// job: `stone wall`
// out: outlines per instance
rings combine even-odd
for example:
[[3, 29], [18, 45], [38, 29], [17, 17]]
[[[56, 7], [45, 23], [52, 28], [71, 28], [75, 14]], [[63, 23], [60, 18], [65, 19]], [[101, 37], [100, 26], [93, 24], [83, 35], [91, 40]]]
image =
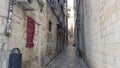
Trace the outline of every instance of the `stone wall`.
[[84, 41], [85, 46], [83, 47], [85, 47], [85, 51], [88, 63], [89, 63], [90, 68], [119, 68], [120, 62], [120, 0], [84, 0], [84, 11], [85, 9], [84, 14], [85, 14], [84, 21], [84, 37], [85, 43]]
[[[8, 61], [9, 57], [8, 57], [10, 53], [11, 49], [16, 48], [20, 48], [21, 52], [23, 56], [22, 64], [22, 68], [40, 68], [45, 65], [56, 55], [55, 51], [55, 47], [57, 43], [56, 40], [57, 37], [56, 36], [57, 29], [56, 28], [56, 23], [58, 22], [56, 18], [56, 17], [47, 3], [44, 5], [43, 10], [44, 11], [40, 12], [41, 7], [39, 5], [36, 0], [33, 1], [35, 1], [34, 8], [35, 6], [35, 10], [33, 11], [24, 11], [23, 9], [16, 5], [14, 5], [14, 8], [12, 22], [12, 28], [11, 26], [12, 31], [11, 35], [9, 37], [5, 36], [4, 32], [5, 30], [6, 25], [6, 21], [8, 10], [8, 8], [9, 0], [1, 0], [0, 3], [0, 68], [7, 68], [8, 66]], [[25, 47], [26, 45], [26, 39], [27, 23], [27, 16], [29, 16], [35, 20], [35, 33], [34, 42], [34, 46], [33, 48], [29, 48]], [[48, 29], [48, 27], [49, 19], [52, 23], [52, 32], [49, 32]], [[52, 42], [48, 42], [48, 38], [48, 34], [49, 34], [53, 37], [49, 40], [50, 41]], [[49, 55], [47, 50], [50, 50], [50, 57]], [[41, 59], [44, 61], [45, 62], [41, 64]], [[51, 49], [48, 49], [49, 48]]]

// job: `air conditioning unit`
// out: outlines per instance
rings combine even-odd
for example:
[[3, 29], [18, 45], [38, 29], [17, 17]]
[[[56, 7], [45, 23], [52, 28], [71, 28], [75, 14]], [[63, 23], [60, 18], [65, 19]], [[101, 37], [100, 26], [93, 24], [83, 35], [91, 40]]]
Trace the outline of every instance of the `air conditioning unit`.
[[34, 0], [17, 0], [17, 4], [23, 8], [25, 10], [34, 10]]
[[51, 0], [50, 3], [51, 7], [55, 9], [56, 8], [56, 4], [55, 0]]
[[44, 0], [38, 0], [39, 4], [44, 5], [45, 5], [46, 1]]

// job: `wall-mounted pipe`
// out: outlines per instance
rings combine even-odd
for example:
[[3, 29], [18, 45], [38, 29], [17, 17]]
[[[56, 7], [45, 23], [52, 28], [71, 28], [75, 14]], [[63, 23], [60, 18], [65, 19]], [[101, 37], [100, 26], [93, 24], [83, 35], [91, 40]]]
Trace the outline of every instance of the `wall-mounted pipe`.
[[9, 6], [7, 18], [7, 21], [5, 33], [6, 36], [9, 36], [11, 32], [11, 24], [13, 12], [13, 5], [15, 4], [15, 0], [9, 0]]

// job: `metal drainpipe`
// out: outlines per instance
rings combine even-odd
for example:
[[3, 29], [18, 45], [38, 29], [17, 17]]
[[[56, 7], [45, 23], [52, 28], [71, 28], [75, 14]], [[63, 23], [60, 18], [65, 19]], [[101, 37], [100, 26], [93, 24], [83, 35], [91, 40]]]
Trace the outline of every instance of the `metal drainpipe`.
[[15, 4], [15, 0], [9, 0], [9, 7], [8, 11], [7, 22], [6, 26], [5, 35], [8, 36], [11, 34], [11, 24], [13, 12], [13, 5]]

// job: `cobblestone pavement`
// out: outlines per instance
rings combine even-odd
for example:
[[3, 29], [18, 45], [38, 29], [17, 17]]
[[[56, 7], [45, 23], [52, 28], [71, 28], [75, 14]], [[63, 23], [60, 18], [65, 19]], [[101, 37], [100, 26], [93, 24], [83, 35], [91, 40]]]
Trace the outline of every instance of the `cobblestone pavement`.
[[[73, 47], [72, 45], [69, 45], [64, 52], [61, 53], [59, 56], [54, 59], [53, 61], [50, 62], [50, 64], [46, 68], [83, 68], [83, 67], [85, 68], [83, 63], [81, 62], [82, 61], [81, 58], [79, 58], [76, 56], [76, 54], [75, 54], [75, 47]], [[82, 65], [81, 65], [82, 64]], [[83, 66], [83, 67], [82, 67]]]

